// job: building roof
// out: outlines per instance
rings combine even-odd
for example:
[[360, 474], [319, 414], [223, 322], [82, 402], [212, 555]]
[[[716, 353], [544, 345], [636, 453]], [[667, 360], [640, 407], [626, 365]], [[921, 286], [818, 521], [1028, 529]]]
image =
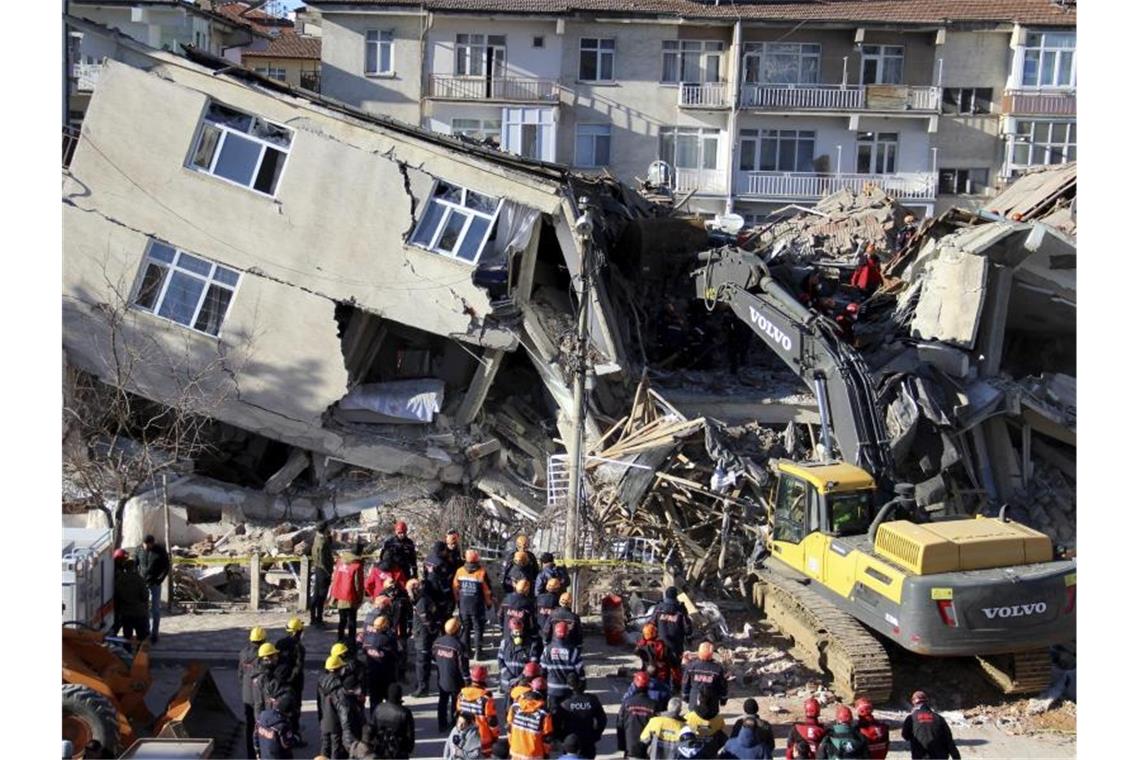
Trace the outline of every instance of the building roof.
[[184, 0], [70, 0], [70, 7], [83, 6], [96, 6], [130, 8], [135, 7], [168, 7], [181, 9], [188, 13], [200, 16], [229, 26], [235, 29], [247, 29], [261, 36], [270, 36], [264, 29], [253, 24], [246, 20], [239, 20], [231, 16], [203, 8]]
[[248, 25], [266, 33], [270, 33], [282, 27], [292, 27], [292, 23], [289, 19], [269, 14], [259, 8], [251, 8], [251, 4], [244, 2], [229, 2], [216, 5], [215, 11], [243, 25]]
[[898, 24], [1013, 23], [1052, 26], [1076, 26], [1076, 2], [1072, 0], [1066, 8], [1051, 0], [788, 0], [784, 1], [746, 0], [716, 4], [694, 0], [421, 0], [309, 0], [309, 5], [330, 10], [340, 7], [382, 7], [418, 9], [440, 12], [516, 13], [534, 15], [565, 15], [577, 13], [670, 16], [730, 21], [743, 20], [778, 22], [872, 22]]
[[319, 61], [321, 57], [321, 38], [317, 37], [297, 35], [293, 30], [282, 31], [278, 36], [271, 40], [266, 48], [261, 50], [247, 50], [242, 53], [243, 60], [249, 58], [311, 59]]

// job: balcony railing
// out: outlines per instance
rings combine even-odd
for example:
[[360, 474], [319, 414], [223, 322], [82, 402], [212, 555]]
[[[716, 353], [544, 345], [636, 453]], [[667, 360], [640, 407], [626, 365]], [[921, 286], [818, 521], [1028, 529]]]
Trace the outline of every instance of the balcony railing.
[[84, 63], [74, 63], [72, 66], [72, 78], [75, 82], [77, 90], [83, 92], [90, 92], [94, 90], [98, 80], [102, 68], [102, 64]]
[[301, 88], [317, 93], [321, 92], [320, 91], [321, 76], [320, 72], [301, 72], [300, 77], [299, 84]]
[[1076, 92], [1069, 90], [1054, 91], [1030, 90], [1011, 90], [1005, 90], [1002, 101], [1002, 112], [1008, 114], [1072, 116], [1076, 114]]
[[940, 108], [941, 88], [936, 87], [897, 85], [758, 84], [745, 83], [741, 90], [741, 107], [765, 110], [806, 110], [847, 111], [851, 110], [924, 111], [936, 111]]
[[559, 98], [559, 84], [557, 80], [508, 77], [496, 77], [492, 78], [445, 75], [431, 75], [430, 80], [430, 97], [451, 100], [493, 100], [527, 102], [556, 102]]
[[710, 82], [708, 83], [681, 83], [678, 90], [678, 105], [683, 108], [721, 109], [731, 107], [728, 84], [724, 82]]
[[879, 186], [889, 196], [902, 200], [934, 200], [937, 186], [936, 175], [931, 172], [897, 173], [893, 174], [823, 174], [792, 172], [744, 172], [739, 175], [738, 196], [771, 199], [781, 198], [796, 199], [817, 199], [846, 188], [854, 192], [859, 192], [868, 184]]
[[674, 192], [681, 194], [692, 192], [703, 193], [724, 194], [727, 188], [726, 175], [724, 171], [708, 169], [694, 169], [678, 168], [674, 170], [673, 185]]

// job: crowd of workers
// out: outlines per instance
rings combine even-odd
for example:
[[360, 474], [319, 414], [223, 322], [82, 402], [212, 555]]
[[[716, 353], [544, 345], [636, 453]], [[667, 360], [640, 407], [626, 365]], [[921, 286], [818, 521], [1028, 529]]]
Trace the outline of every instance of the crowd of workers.
[[[315, 686], [322, 758], [409, 758], [416, 750], [414, 715], [403, 703], [405, 674], [414, 680], [416, 698], [429, 694], [431, 671], [436, 670], [437, 728], [447, 738], [440, 754], [447, 760], [499, 757], [518, 760], [594, 758], [609, 721], [600, 699], [586, 690], [582, 622], [574, 611], [569, 576], [549, 552], [536, 559], [521, 535], [496, 584], [473, 549], [463, 549], [456, 531], [433, 545], [421, 564], [402, 520], [383, 544], [377, 562], [365, 573], [362, 544], [335, 554], [326, 524], [319, 524], [312, 549], [314, 580], [309, 623], [321, 628], [327, 604], [338, 610], [337, 636]], [[728, 700], [728, 680], [711, 641], [700, 642], [693, 657], [686, 653], [694, 629], [676, 588], [669, 587], [635, 645], [642, 663], [622, 699], [616, 722], [617, 749], [629, 758], [772, 758], [776, 752], [774, 733], [753, 698], [744, 702], [745, 715], [728, 730], [720, 711]], [[303, 620], [292, 618], [282, 638], [272, 642], [262, 627], [253, 628], [239, 659], [247, 754], [263, 758], [289, 758], [302, 742], [299, 729], [300, 707], [305, 690]], [[823, 724], [817, 700], [806, 700], [803, 718], [792, 727], [783, 753], [786, 758], [884, 758], [889, 745], [888, 727], [874, 717], [872, 703], [862, 698], [852, 708], [838, 705], [832, 725]], [[925, 693], [914, 692], [914, 709], [901, 730], [915, 757], [959, 757], [946, 721], [931, 710]], [[484, 657], [485, 626], [495, 610], [502, 635], [497, 652], [499, 671], [497, 692], [493, 691]], [[370, 604], [357, 632], [357, 614], [368, 600]]]

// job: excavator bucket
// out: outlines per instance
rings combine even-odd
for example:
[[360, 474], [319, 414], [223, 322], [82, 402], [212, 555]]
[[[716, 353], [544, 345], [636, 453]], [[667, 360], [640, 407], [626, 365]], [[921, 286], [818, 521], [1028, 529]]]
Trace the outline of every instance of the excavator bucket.
[[213, 739], [212, 757], [229, 757], [237, 746], [242, 723], [225, 702], [207, 666], [199, 662], [189, 664], [179, 689], [155, 723], [153, 732], [155, 737], [173, 739]]

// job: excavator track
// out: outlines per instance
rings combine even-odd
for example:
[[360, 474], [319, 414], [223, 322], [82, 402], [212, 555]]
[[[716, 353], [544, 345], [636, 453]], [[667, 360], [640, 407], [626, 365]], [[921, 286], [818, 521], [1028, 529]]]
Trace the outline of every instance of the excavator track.
[[841, 698], [849, 703], [862, 696], [877, 702], [888, 700], [892, 690], [892, 670], [886, 651], [881, 643], [860, 623], [808, 587], [768, 569], [761, 569], [752, 590], [753, 601], [782, 633], [794, 640], [793, 654], [812, 669], [829, 672], [833, 679], [833, 689]]
[[985, 675], [1006, 694], [1031, 693], [1037, 694], [1050, 685], [1052, 673], [1052, 664], [1049, 649], [1041, 649], [1009, 655], [978, 656], [977, 659]]

